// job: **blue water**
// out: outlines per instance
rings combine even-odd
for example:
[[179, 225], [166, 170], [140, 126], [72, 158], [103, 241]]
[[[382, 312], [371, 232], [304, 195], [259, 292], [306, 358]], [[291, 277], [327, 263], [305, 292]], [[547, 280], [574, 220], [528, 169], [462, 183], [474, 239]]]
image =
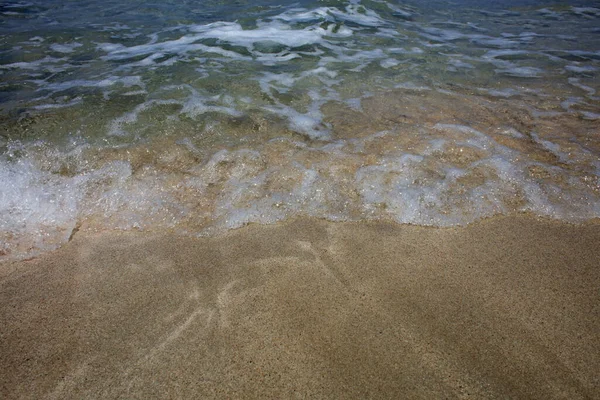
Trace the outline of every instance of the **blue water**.
[[493, 215], [526, 212], [572, 222], [585, 221], [600, 216], [600, 95], [600, 1], [563, 2], [537, 1], [305, 1], [284, 3], [280, 1], [3, 1], [0, 13], [0, 258], [22, 257], [61, 246], [78, 229], [122, 229], [167, 230], [186, 235], [211, 235], [252, 222], [271, 223], [301, 214], [334, 220], [390, 219], [401, 223], [440, 226], [462, 225]]

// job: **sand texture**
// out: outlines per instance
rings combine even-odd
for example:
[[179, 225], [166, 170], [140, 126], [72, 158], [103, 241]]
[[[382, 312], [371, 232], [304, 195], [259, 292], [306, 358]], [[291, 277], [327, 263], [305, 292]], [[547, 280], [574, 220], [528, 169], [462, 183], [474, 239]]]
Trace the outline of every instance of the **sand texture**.
[[488, 398], [597, 399], [600, 388], [600, 223], [575, 226], [521, 216], [497, 218], [454, 229], [428, 228], [381, 223], [336, 223], [304, 219], [268, 226], [251, 225], [217, 238], [184, 238], [169, 234], [79, 232], [67, 246], [37, 259], [0, 264], [0, 398], [58, 399], [241, 398], [391, 398], [395, 399]]

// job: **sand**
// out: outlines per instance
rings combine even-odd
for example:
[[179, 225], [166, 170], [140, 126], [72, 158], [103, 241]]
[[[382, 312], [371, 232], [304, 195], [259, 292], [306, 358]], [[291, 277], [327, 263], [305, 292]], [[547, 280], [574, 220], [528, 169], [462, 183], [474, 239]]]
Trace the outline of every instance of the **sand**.
[[54, 252], [32, 260], [0, 264], [0, 399], [165, 398], [436, 398], [509, 398], [570, 399], [597, 398], [600, 388], [600, 223], [575, 226], [523, 216], [489, 219], [464, 228], [438, 229], [382, 223], [334, 223], [306, 218], [269, 226], [251, 225], [216, 238], [183, 238], [175, 235], [128, 232], [77, 233], [71, 242]]

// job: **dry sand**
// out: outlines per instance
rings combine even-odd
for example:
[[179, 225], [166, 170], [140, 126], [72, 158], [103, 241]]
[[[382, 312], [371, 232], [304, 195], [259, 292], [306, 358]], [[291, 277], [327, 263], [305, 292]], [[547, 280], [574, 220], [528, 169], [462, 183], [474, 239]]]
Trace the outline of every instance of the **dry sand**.
[[55, 252], [33, 260], [0, 265], [0, 399], [179, 398], [501, 398], [598, 398], [600, 387], [600, 223], [575, 226], [520, 216], [491, 219], [458, 229], [438, 229], [379, 223], [334, 223], [305, 219], [269, 226], [249, 226], [218, 238], [196, 239], [136, 233], [77, 234], [72, 242]]

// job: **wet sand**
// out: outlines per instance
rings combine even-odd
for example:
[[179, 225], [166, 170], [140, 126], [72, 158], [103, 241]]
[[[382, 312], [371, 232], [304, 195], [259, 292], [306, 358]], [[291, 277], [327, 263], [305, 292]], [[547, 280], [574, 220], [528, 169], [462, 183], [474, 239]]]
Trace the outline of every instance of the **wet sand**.
[[251, 225], [216, 238], [190, 239], [167, 234], [78, 232], [64, 248], [32, 260], [0, 264], [0, 398], [62, 399], [79, 398], [441, 398], [594, 398], [600, 391], [600, 223], [575, 226], [520, 216], [489, 219], [464, 228], [442, 229], [380, 223], [336, 223], [304, 219], [268, 226]]

